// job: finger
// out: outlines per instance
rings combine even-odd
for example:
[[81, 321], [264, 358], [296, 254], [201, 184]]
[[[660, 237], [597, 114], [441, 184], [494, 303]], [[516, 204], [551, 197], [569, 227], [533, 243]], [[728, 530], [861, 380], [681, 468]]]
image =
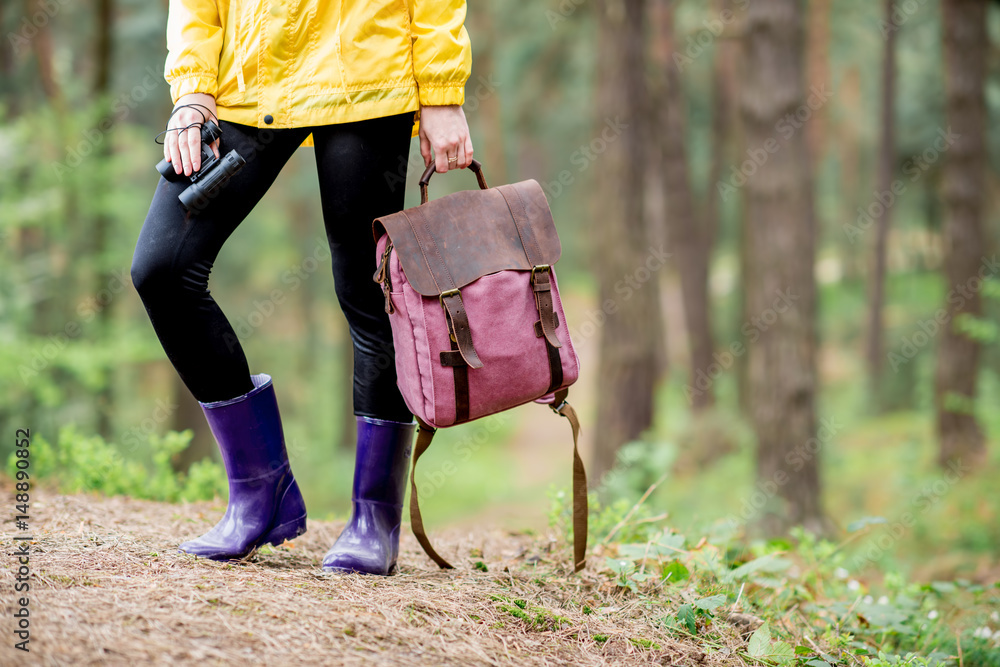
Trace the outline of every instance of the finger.
[[177, 144], [180, 157], [180, 163], [182, 167], [182, 172], [187, 176], [191, 176], [191, 158], [189, 154], [189, 144], [187, 140], [187, 136], [188, 132], [178, 132]]
[[450, 163], [451, 169], [463, 169], [468, 166], [465, 154], [465, 146], [464, 142], [459, 142], [454, 156], [458, 159], [455, 161]]
[[175, 174], [181, 174], [183, 170], [183, 161], [181, 157], [180, 151], [177, 138], [177, 132], [171, 131], [166, 134], [166, 141], [165, 145], [169, 151], [170, 157], [170, 161], [174, 168]]
[[471, 137], [467, 136], [464, 143], [464, 148], [466, 163], [464, 166], [466, 168], [470, 166], [473, 160], [473, 147]]
[[436, 168], [437, 173], [445, 173], [450, 169], [448, 161], [449, 151], [447, 146], [439, 146], [434, 149]]
[[220, 156], [220, 140], [217, 140], [211, 144], [211, 148], [217, 160]]
[[200, 126], [193, 126], [185, 134], [188, 143], [189, 155], [191, 159], [191, 164], [192, 172], [200, 170], [201, 161], [201, 151], [200, 130]]
[[419, 138], [420, 142], [420, 152], [424, 160], [425, 168], [430, 165], [432, 161], [431, 148], [430, 142], [424, 133], [420, 132]]

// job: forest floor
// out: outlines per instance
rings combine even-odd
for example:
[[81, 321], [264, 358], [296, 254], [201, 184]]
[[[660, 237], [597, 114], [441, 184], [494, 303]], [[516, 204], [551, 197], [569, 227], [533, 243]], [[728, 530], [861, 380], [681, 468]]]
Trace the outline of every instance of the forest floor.
[[[310, 520], [308, 533], [277, 548], [266, 547], [241, 563], [218, 563], [176, 552], [177, 543], [207, 531], [224, 510], [224, 500], [180, 505], [118, 497], [62, 495], [35, 488], [30, 510], [30, 592], [15, 593], [15, 536], [24, 534], [5, 521], [1, 534], [5, 562], [0, 570], [1, 665], [189, 664], [233, 664], [252, 661], [266, 664], [391, 665], [741, 665], [739, 635], [733, 633], [732, 651], [705, 651], [696, 639], [680, 640], [668, 634], [655, 618], [664, 614], [625, 596], [608, 577], [589, 570], [577, 576], [568, 571], [567, 550], [545, 538], [502, 531], [445, 530], [434, 533], [435, 544], [458, 568], [442, 572], [427, 559], [405, 525], [398, 573], [387, 578], [322, 574], [320, 560], [344, 524]], [[30, 654], [14, 649], [13, 616], [19, 596], [30, 596]]]

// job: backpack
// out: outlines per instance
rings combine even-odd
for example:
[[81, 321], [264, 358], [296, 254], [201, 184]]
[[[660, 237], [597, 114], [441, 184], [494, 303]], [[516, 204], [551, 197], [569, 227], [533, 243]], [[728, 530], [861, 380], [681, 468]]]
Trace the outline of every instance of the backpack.
[[553, 267], [562, 250], [544, 192], [535, 179], [489, 188], [480, 163], [474, 160], [469, 168], [476, 174], [480, 190], [462, 191], [428, 202], [427, 185], [436, 165], [429, 166], [420, 179], [421, 205], [373, 220], [373, 232], [377, 247], [375, 282], [381, 286], [392, 330], [398, 387], [419, 425], [411, 472], [410, 526], [426, 554], [442, 568], [452, 567], [429, 543], [420, 513], [415, 479], [417, 462], [430, 445], [435, 429], [465, 423], [533, 401], [545, 404], [570, 422], [574, 442], [573, 487], [574, 571], [585, 566], [587, 535], [587, 484], [584, 466], [578, 450], [579, 419], [567, 400], [568, 387], [579, 378], [579, 361], [570, 337]]

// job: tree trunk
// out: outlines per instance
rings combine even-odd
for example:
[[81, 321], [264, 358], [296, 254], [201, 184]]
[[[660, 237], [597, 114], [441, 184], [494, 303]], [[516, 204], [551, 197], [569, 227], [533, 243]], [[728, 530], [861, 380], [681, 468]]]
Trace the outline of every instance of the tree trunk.
[[663, 260], [650, 246], [647, 229], [644, 223], [643, 170], [648, 135], [642, 128], [646, 96], [643, 49], [644, 0], [605, 0], [599, 4], [598, 110], [595, 137], [601, 137], [606, 149], [590, 166], [602, 192], [594, 201], [596, 212], [593, 257], [599, 280], [600, 306], [604, 315], [599, 352], [598, 371], [601, 387], [595, 434], [595, 450], [590, 469], [590, 484], [597, 486], [603, 474], [613, 467], [619, 446], [639, 436], [653, 421], [653, 392], [657, 379], [656, 362], [660, 333], [658, 278], [650, 269]]
[[[661, 130], [650, 136], [658, 135], [662, 177], [666, 201], [665, 220], [669, 250], [678, 270], [691, 359], [690, 378], [686, 394], [694, 410], [698, 412], [714, 403], [711, 367], [714, 348], [710, 322], [708, 280], [710, 254], [713, 240], [712, 231], [696, 213], [688, 165], [685, 140], [686, 134], [685, 103], [679, 67], [673, 62], [672, 55], [675, 51], [674, 28], [674, 12], [677, 4], [668, 0], [654, 0], [652, 22], [661, 38], [654, 55], [656, 69], [665, 74], [656, 89], [657, 112], [653, 117], [658, 119]], [[716, 196], [712, 187], [709, 198]]]
[[[846, 224], [856, 225], [859, 217], [858, 209], [862, 204], [861, 188], [863, 164], [861, 158], [859, 131], [862, 113], [860, 72], [857, 66], [851, 66], [843, 73], [838, 90], [838, 95], [841, 106], [845, 110], [835, 128], [837, 139], [836, 145], [839, 159], [840, 203], [838, 209], [841, 220]], [[843, 267], [843, 274], [846, 281], [861, 280], [862, 270], [856, 258], [858, 255], [857, 238], [845, 232], [843, 226], [841, 231], [836, 234], [839, 258]]]
[[814, 274], [815, 240], [808, 150], [804, 132], [778, 132], [785, 117], [805, 108], [802, 0], [773, 0], [748, 6], [743, 78], [742, 110], [749, 150], [767, 152], [766, 161], [747, 179], [746, 192], [748, 283], [746, 287], [751, 335], [747, 338], [751, 416], [758, 440], [757, 475], [760, 490], [772, 489], [785, 500], [784, 508], [775, 503], [764, 507], [765, 516], [758, 517], [764, 531], [774, 534], [800, 524], [813, 531], [825, 532], [826, 526], [820, 503], [819, 457], [815, 408], [816, 379], [815, 280]]
[[944, 204], [944, 272], [949, 293], [945, 306], [949, 315], [942, 332], [935, 378], [935, 403], [940, 444], [939, 463], [943, 466], [960, 459], [968, 466], [985, 456], [984, 436], [972, 412], [976, 391], [979, 343], [953, 330], [954, 318], [963, 313], [980, 315], [981, 264], [984, 251], [983, 213], [986, 158], [986, 112], [984, 92], [987, 53], [986, 4], [985, 0], [943, 0], [943, 17], [948, 129], [957, 135], [944, 157], [942, 197]]
[[[92, 93], [97, 105], [97, 119], [103, 119], [110, 111], [109, 97], [112, 60], [113, 0], [97, 0], [96, 22], [97, 30], [94, 53], [95, 71]], [[91, 261], [95, 267], [92, 280], [93, 290], [92, 294], [97, 295], [108, 286], [111, 276], [107, 268], [106, 253], [112, 222], [107, 210], [110, 205], [108, 197], [97, 197], [97, 205], [89, 234], [91, 242]], [[97, 431], [106, 438], [111, 438], [113, 427], [113, 379], [115, 366], [105, 368], [106, 379], [96, 396]], [[94, 155], [93, 184], [96, 192], [109, 192], [111, 147], [111, 139], [107, 134], [96, 131], [101, 138], [95, 147]], [[98, 338], [105, 340], [111, 339], [111, 314], [114, 303], [113, 299], [98, 311], [95, 323]]]
[[[832, 0], [809, 0], [807, 55], [808, 82], [815, 85], [831, 85], [830, 58], [831, 26], [831, 8]], [[814, 173], [818, 171], [823, 159], [828, 128], [825, 106], [813, 111], [805, 130], [811, 165]]]
[[[876, 233], [872, 269], [870, 281], [869, 312], [866, 349], [871, 396], [876, 407], [882, 407], [881, 379], [883, 367], [883, 329], [882, 312], [884, 301], [884, 286], [886, 270], [887, 241], [891, 215], [890, 206], [882, 206], [875, 221]], [[894, 119], [895, 99], [895, 30], [890, 30], [885, 39], [882, 76], [881, 138], [878, 167], [878, 193], [891, 191], [895, 162]], [[885, 0], [885, 21], [891, 25], [894, 0]]]

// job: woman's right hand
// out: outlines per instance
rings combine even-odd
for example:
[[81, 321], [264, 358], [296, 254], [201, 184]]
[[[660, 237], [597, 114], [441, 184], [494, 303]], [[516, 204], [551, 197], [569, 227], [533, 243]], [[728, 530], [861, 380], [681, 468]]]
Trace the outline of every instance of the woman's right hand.
[[[207, 119], [218, 124], [215, 97], [204, 93], [193, 93], [184, 96], [179, 99], [175, 108], [188, 104], [197, 104], [202, 106], [180, 108], [172, 116], [168, 124], [168, 131], [165, 136], [164, 147], [164, 158], [173, 165], [176, 174], [183, 172], [187, 177], [201, 168], [201, 124]], [[215, 155], [219, 157], [219, 140], [210, 145]], [[179, 129], [196, 124], [185, 131]]]

